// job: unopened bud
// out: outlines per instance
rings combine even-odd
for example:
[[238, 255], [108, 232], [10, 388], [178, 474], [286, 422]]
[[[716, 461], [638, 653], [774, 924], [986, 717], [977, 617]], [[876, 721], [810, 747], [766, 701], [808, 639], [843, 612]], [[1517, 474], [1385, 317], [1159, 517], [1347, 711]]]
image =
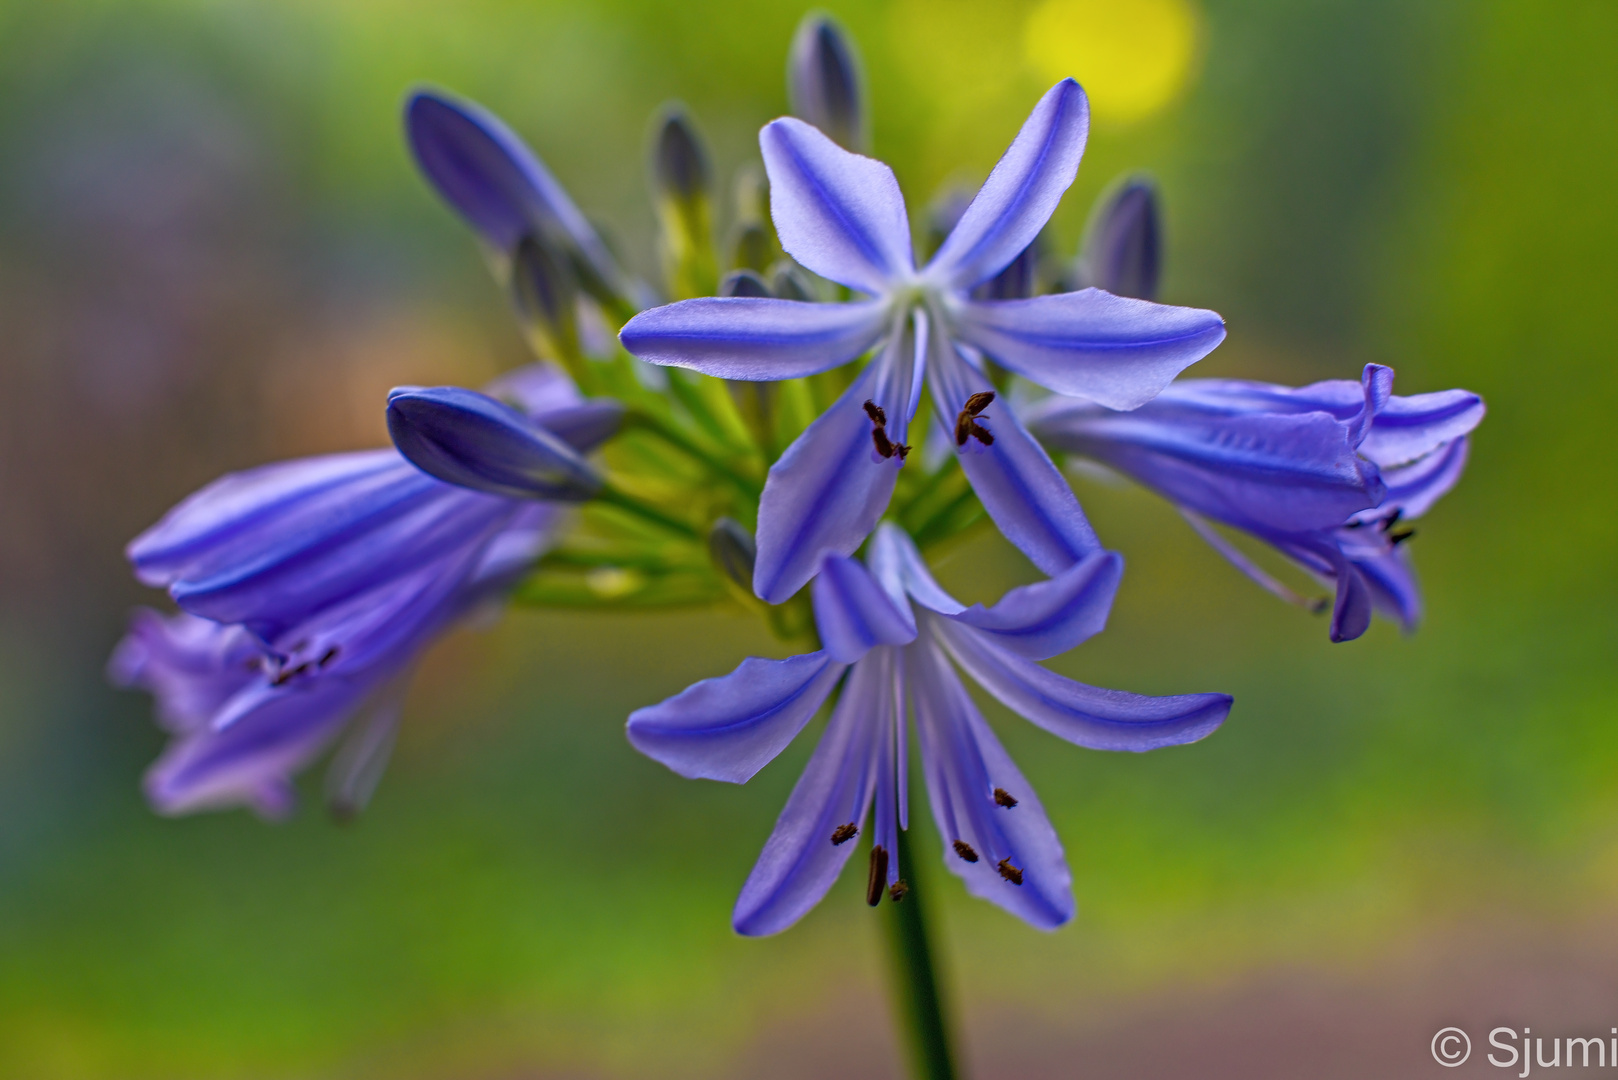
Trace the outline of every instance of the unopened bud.
[[717, 264], [712, 233], [711, 172], [706, 151], [689, 119], [679, 107], [669, 107], [658, 129], [653, 150], [652, 180], [660, 226], [660, 239], [667, 288], [674, 300], [714, 294], [717, 284]]
[[749, 269], [732, 270], [722, 279], [719, 295], [726, 297], [770, 298], [772, 294], [770, 288], [759, 274]]
[[746, 592], [751, 594], [756, 556], [756, 545], [752, 534], [738, 522], [728, 517], [721, 517], [714, 522], [708, 534], [708, 545], [711, 558], [722, 573]]
[[784, 259], [776, 262], [770, 269], [769, 280], [771, 292], [780, 299], [803, 301], [807, 302], [815, 300], [815, 292], [813, 284], [805, 274], [796, 264]]
[[510, 289], [519, 317], [536, 351], [543, 357], [566, 366], [575, 361], [579, 354], [577, 321], [578, 287], [570, 261], [540, 233], [530, 232], [519, 241], [512, 255]]
[[1097, 287], [1118, 295], [1150, 300], [1156, 298], [1161, 264], [1161, 228], [1156, 186], [1144, 178], [1133, 178], [1116, 187], [1110, 196], [1099, 200], [1087, 228], [1079, 262], [1079, 285]]
[[811, 12], [799, 25], [790, 50], [788, 68], [788, 90], [793, 114], [812, 124], [846, 149], [861, 153], [868, 147], [859, 61], [852, 42], [838, 24], [825, 14]]

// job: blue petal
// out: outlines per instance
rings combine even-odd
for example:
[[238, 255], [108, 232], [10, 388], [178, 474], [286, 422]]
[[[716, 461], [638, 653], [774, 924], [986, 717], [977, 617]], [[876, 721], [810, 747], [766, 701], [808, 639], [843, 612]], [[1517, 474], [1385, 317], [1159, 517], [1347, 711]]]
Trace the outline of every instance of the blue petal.
[[[957, 447], [957, 458], [983, 505], [1002, 533], [1047, 575], [1059, 574], [1100, 549], [1100, 544], [1071, 489], [1044, 449], [1030, 436], [1007, 404], [980, 415], [979, 423], [992, 432], [993, 444], [985, 446], [976, 437]], [[929, 366], [933, 403], [939, 415], [953, 418], [972, 394], [990, 389], [987, 380], [961, 360], [947, 340], [940, 340]]]
[[[969, 893], [996, 904], [1039, 929], [1052, 930], [1071, 919], [1075, 911], [1070, 876], [1060, 842], [1032, 788], [1007, 755], [937, 647], [927, 642], [905, 649], [908, 683], [915, 690], [914, 711], [931, 807], [943, 841], [945, 864], [964, 881]], [[1017, 799], [1015, 807], [998, 806], [993, 795], [997, 788]], [[977, 861], [968, 861], [953, 845], [958, 841], [968, 846]], [[1002, 859], [1009, 874], [1021, 873], [1021, 885], [1002, 875]]]
[[868, 399], [885, 410], [891, 441], [902, 443], [908, 431], [907, 407], [915, 361], [910, 332], [894, 336], [880, 357], [867, 366], [845, 393], [795, 440], [771, 468], [760, 500], [754, 592], [768, 603], [783, 603], [814, 576], [826, 554], [851, 555], [871, 532], [889, 502], [903, 457], [880, 458], [873, 447], [873, 422], [862, 407]]
[[683, 776], [744, 783], [781, 751], [816, 713], [846, 668], [822, 651], [781, 660], [747, 658], [731, 675], [699, 681], [672, 698], [632, 712], [627, 725], [628, 739], [638, 750]]
[[1029, 659], [1044, 659], [1065, 652], [1103, 630], [1123, 572], [1123, 558], [1115, 552], [1098, 551], [1052, 579], [1012, 589], [990, 609], [978, 604], [948, 617], [983, 634], [1009, 651]]
[[833, 843], [833, 832], [844, 824], [863, 825], [872, 798], [879, 745], [885, 735], [891, 737], [891, 681], [887, 659], [878, 652], [857, 664], [820, 742], [793, 791], [740, 894], [733, 913], [733, 926], [738, 933], [752, 937], [773, 934], [788, 928], [817, 904], [838, 876], [851, 853], [861, 845], [848, 841]]
[[867, 553], [867, 562], [875, 578], [896, 603], [908, 606], [907, 597], [934, 611], [952, 615], [965, 610], [965, 606], [942, 589], [934, 579], [910, 536], [900, 527], [890, 522], [884, 522], [877, 529]]
[[1020, 656], [983, 633], [957, 624], [940, 623], [940, 637], [952, 656], [980, 685], [1013, 711], [1062, 739], [1092, 749], [1140, 752], [1197, 741], [1214, 731], [1224, 720], [1233, 701], [1228, 695], [1215, 693], [1152, 697], [1089, 686], [1066, 678]]
[[407, 136], [420, 168], [442, 195], [494, 248], [510, 254], [522, 236], [538, 227], [559, 227], [570, 239], [602, 282], [620, 293], [627, 293], [622, 272], [596, 233], [561, 186], [528, 147], [504, 123], [479, 106], [430, 91], [418, 91], [406, 105]]
[[643, 361], [662, 365], [684, 367], [722, 378], [750, 381], [773, 381], [800, 377], [831, 369], [859, 356], [877, 342], [887, 327], [884, 305], [878, 302], [835, 304], [741, 297], [703, 297], [644, 311], [630, 320], [619, 334], [625, 349]]
[[600, 480], [594, 471], [568, 444], [508, 406], [476, 391], [455, 387], [420, 388], [406, 387], [390, 391], [387, 410], [388, 427], [397, 449], [420, 470], [448, 483], [504, 497], [583, 501], [600, 489]]
[[903, 197], [890, 168], [881, 162], [843, 150], [814, 127], [794, 118], [782, 118], [765, 125], [759, 138], [769, 182], [772, 215], [783, 249], [809, 270], [838, 283], [873, 295], [885, 293], [891, 281], [908, 277], [913, 271], [910, 232]]
[[1374, 599], [1371, 589], [1354, 564], [1342, 559], [1335, 573], [1336, 591], [1329, 634], [1331, 642], [1338, 643], [1357, 639], [1369, 629], [1374, 607]]
[[926, 276], [961, 292], [999, 273], [1031, 243], [1049, 219], [1076, 174], [1088, 134], [1089, 108], [1085, 93], [1073, 79], [1063, 79], [1042, 97], [997, 165], [927, 267]]
[[846, 556], [830, 555], [825, 559], [812, 587], [816, 625], [824, 649], [837, 663], [854, 663], [877, 645], [902, 645], [914, 640], [916, 635], [915, 622], [908, 603], [896, 605], [887, 592], [861, 563]]
[[1161, 229], [1156, 188], [1150, 181], [1138, 178], [1127, 181], [1097, 206], [1087, 227], [1081, 260], [1081, 284], [1102, 289], [1116, 295], [1148, 300], [1155, 300], [1161, 261]]
[[1400, 546], [1375, 556], [1354, 560], [1354, 564], [1370, 593], [1373, 607], [1386, 617], [1398, 622], [1407, 633], [1414, 631], [1423, 614], [1423, 603], [1420, 588], [1412, 565], [1408, 546]]
[[159, 721], [168, 731], [179, 734], [205, 729], [223, 705], [260, 675], [260, 663], [264, 657], [262, 645], [242, 626], [228, 626], [183, 612], [169, 617], [143, 607], [133, 615], [128, 632], [116, 647], [108, 664], [108, 678], [117, 686], [142, 689], [154, 695]]
[[1225, 337], [1224, 321], [1213, 311], [1157, 304], [1113, 295], [1095, 288], [1076, 292], [1005, 301], [965, 301], [956, 310], [960, 339], [980, 348], [1005, 367], [1054, 392], [1085, 398], [1114, 409], [1134, 409], [1154, 398], [1180, 372], [1212, 351]]
[[1378, 506], [1378, 512], [1398, 510], [1403, 519], [1414, 519], [1423, 515], [1458, 482], [1469, 457], [1469, 438], [1463, 436], [1410, 464], [1384, 470], [1382, 476], [1387, 486], [1386, 496]]
[[1289, 532], [1335, 527], [1359, 511], [1378, 505], [1385, 492], [1375, 467], [1359, 456], [1349, 424], [1325, 412], [1233, 415], [1214, 413], [1159, 398], [1131, 412], [1115, 412], [1083, 402], [1051, 399], [1030, 418], [1030, 426], [1047, 446], [1093, 458], [1127, 475], [1179, 505], [1237, 526], [1254, 524]]
[[1463, 390], [1451, 390], [1403, 397], [1393, 396], [1376, 415], [1370, 432], [1361, 448], [1363, 454], [1385, 468], [1412, 462], [1431, 453], [1447, 442], [1459, 439], [1473, 430], [1485, 416], [1485, 405], [1479, 395]]

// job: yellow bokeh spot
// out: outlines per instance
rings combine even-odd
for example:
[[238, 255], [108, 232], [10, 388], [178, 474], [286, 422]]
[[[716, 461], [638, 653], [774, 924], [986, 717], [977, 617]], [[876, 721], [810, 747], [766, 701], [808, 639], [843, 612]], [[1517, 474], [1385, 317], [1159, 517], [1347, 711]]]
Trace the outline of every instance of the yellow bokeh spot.
[[1187, 84], [1197, 59], [1200, 26], [1194, 0], [1046, 0], [1029, 14], [1024, 33], [1025, 57], [1049, 84], [1071, 75], [1082, 84], [1091, 99], [1093, 117], [1101, 124], [1126, 124], [1145, 118], [1172, 102]]

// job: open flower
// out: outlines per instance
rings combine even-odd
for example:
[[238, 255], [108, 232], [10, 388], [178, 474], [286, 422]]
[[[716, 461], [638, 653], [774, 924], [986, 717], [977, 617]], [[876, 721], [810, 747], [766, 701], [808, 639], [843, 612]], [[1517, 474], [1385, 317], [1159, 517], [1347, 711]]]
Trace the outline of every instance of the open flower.
[[1045, 452], [1005, 407], [984, 412], [992, 387], [978, 363], [981, 354], [1043, 386], [1119, 409], [1136, 408], [1221, 341], [1225, 327], [1216, 313], [1113, 296], [1098, 289], [1012, 300], [972, 300], [973, 287], [996, 276], [1034, 240], [1076, 174], [1088, 131], [1088, 104], [1078, 83], [1065, 79], [1045, 95], [929, 264], [916, 270], [904, 200], [888, 166], [847, 151], [800, 119], [780, 118], [762, 128], [760, 143], [770, 184], [772, 214], [783, 248], [806, 268], [869, 297], [835, 305], [749, 297], [704, 297], [642, 312], [620, 334], [626, 349], [645, 360], [738, 380], [777, 381], [829, 370], [875, 347], [876, 356], [835, 404], [805, 430], [771, 469], [760, 506], [755, 592], [769, 603], [784, 601], [815, 575], [826, 553], [851, 554], [871, 531], [889, 502], [925, 381], [937, 416], [953, 433], [962, 466], [992, 519], [1044, 572], [1056, 575], [1101, 549], [1078, 503]]
[[[434, 479], [391, 449], [290, 460], [223, 477], [191, 496], [128, 546], [140, 580], [167, 589], [183, 613], [170, 617], [140, 611], [109, 665], [113, 681], [153, 692], [162, 722], [176, 737], [146, 777], [147, 797], [166, 814], [244, 803], [273, 816], [290, 807], [290, 776], [322, 751], [359, 712], [366, 715], [334, 762], [330, 786], [334, 807], [352, 810], [365, 802], [387, 756], [407, 674], [423, 649], [460, 618], [501, 594], [542, 553], [562, 522], [566, 503], [586, 493], [570, 486], [493, 496]], [[589, 478], [589, 467], [578, 456], [612, 433], [620, 410], [614, 403], [582, 402], [564, 375], [534, 366], [514, 373], [490, 389], [521, 403], [528, 415], [555, 434], [547, 447], [574, 476]]]
[[882, 525], [873, 537], [867, 566], [845, 556], [828, 555], [812, 589], [822, 650], [782, 660], [748, 658], [729, 676], [705, 680], [628, 718], [628, 738], [640, 750], [685, 777], [744, 782], [778, 754], [808, 722], [848, 673], [828, 726], [736, 903], [733, 925], [743, 935], [773, 934], [793, 924], [823, 897], [853, 850], [852, 840], [875, 805], [867, 899], [874, 906], [885, 891], [897, 901], [905, 890], [895, 830], [907, 827], [907, 744], [913, 716], [934, 817], [945, 844], [945, 860], [973, 892], [1040, 928], [1051, 929], [1071, 919], [1075, 909], [1063, 849], [1036, 796], [987, 725], [956, 674], [957, 665], [1008, 707], [1061, 738], [1094, 749], [1141, 751], [1200, 740], [1223, 722], [1232, 700], [1224, 694], [1149, 697], [1088, 686], [1054, 674], [1035, 662], [1068, 650], [1103, 629], [1123, 563], [1115, 553], [1096, 552], [1049, 580], [1012, 590], [992, 607], [961, 605], [935, 582], [910, 538], [894, 525]]
[[1286, 599], [1309, 604], [1244, 556], [1207, 523], [1210, 518], [1262, 539], [1336, 591], [1330, 633], [1333, 641], [1351, 640], [1365, 633], [1374, 609], [1412, 629], [1421, 615], [1420, 595], [1404, 542], [1414, 534], [1405, 523], [1422, 515], [1457, 482], [1466, 462], [1469, 432], [1482, 420], [1485, 405], [1475, 393], [1454, 390], [1403, 397], [1392, 395], [1393, 370], [1374, 364], [1366, 366], [1361, 381], [1330, 380], [1299, 388], [1239, 380], [1193, 379], [1176, 382], [1145, 407], [1124, 414], [1074, 399], [1048, 398], [1032, 407], [1026, 418], [1032, 431], [1051, 448], [1082, 455], [1116, 469], [1175, 502], [1201, 535], [1252, 579]]

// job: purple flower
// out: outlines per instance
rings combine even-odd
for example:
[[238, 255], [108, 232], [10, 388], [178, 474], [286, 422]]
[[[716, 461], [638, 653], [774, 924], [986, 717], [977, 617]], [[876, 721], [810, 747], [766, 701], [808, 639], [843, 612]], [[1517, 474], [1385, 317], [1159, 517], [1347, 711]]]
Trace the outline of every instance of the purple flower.
[[1330, 638], [1344, 642], [1365, 633], [1374, 609], [1412, 629], [1420, 617], [1422, 601], [1404, 543], [1414, 532], [1403, 524], [1423, 514], [1459, 480], [1468, 452], [1468, 434], [1484, 417], [1483, 400], [1468, 391], [1455, 390], [1404, 397], [1392, 396], [1393, 370], [1376, 364], [1366, 366], [1361, 381], [1331, 380], [1299, 388], [1235, 380], [1181, 380], [1147, 405], [1130, 413], [1114, 412], [1087, 402], [1054, 397], [1036, 404], [1027, 416], [1031, 430], [1051, 448], [1089, 457], [1128, 475], [1175, 502], [1200, 534], [1253, 580], [1286, 599], [1308, 604], [1246, 557], [1211, 527], [1207, 518], [1244, 531], [1269, 544], [1336, 591]]
[[817, 903], [841, 871], [874, 803], [868, 903], [903, 895], [903, 869], [897, 862], [897, 829], [907, 827], [907, 745], [913, 717], [935, 821], [945, 842], [945, 860], [973, 893], [1046, 930], [1070, 920], [1075, 909], [1062, 847], [1037, 798], [987, 725], [956, 674], [957, 665], [1006, 706], [1062, 739], [1096, 749], [1141, 751], [1200, 740], [1223, 722], [1232, 700], [1221, 694], [1150, 697], [1092, 687], [1056, 675], [1034, 662], [1064, 652], [1102, 629], [1122, 572], [1121, 557], [1099, 550], [1047, 581], [1013, 590], [992, 607], [962, 605], [940, 589], [908, 536], [890, 523], [877, 529], [866, 566], [843, 555], [827, 555], [812, 590], [822, 650], [782, 660], [748, 658], [729, 676], [703, 681], [628, 718], [628, 738], [638, 749], [686, 777], [746, 782], [799, 733], [842, 680], [843, 689], [828, 726], [737, 901], [732, 923], [740, 934], [763, 935], [785, 930]]
[[1179, 372], [1217, 346], [1225, 331], [1216, 313], [1121, 298], [1095, 289], [1015, 300], [972, 300], [972, 289], [1000, 273], [1033, 241], [1075, 175], [1088, 130], [1088, 104], [1078, 84], [1066, 79], [1047, 93], [931, 261], [919, 272], [914, 265], [905, 204], [891, 170], [878, 161], [848, 152], [801, 120], [782, 118], [764, 126], [759, 139], [770, 182], [772, 213], [783, 247], [804, 267], [870, 297], [838, 305], [743, 297], [698, 298], [641, 313], [624, 326], [620, 340], [644, 360], [737, 380], [777, 381], [829, 370], [875, 347], [876, 356], [838, 401], [792, 444], [770, 471], [760, 507], [755, 592], [770, 603], [786, 600], [814, 575], [826, 553], [851, 554], [868, 535], [889, 501], [925, 381], [939, 422], [953, 432], [960, 463], [996, 525], [1046, 573], [1057, 574], [1099, 550], [1098, 542], [1070, 489], [1045, 453], [1007, 408], [981, 411], [990, 386], [981, 356], [1054, 390], [1126, 410], [1147, 402]]
[[[421, 651], [461, 617], [499, 596], [545, 550], [563, 520], [564, 505], [486, 494], [435, 480], [392, 449], [301, 458], [222, 477], [184, 501], [128, 547], [140, 580], [167, 589], [183, 612], [170, 618], [142, 611], [109, 665], [113, 681], [153, 692], [161, 721], [176, 737], [146, 777], [147, 797], [165, 814], [244, 803], [273, 816], [291, 807], [291, 777], [363, 714], [334, 760], [330, 783], [334, 806], [351, 811], [364, 804], [386, 759], [407, 675]], [[490, 389], [519, 403], [574, 459], [610, 434], [615, 408], [582, 401], [564, 375], [534, 366], [514, 373]]]

